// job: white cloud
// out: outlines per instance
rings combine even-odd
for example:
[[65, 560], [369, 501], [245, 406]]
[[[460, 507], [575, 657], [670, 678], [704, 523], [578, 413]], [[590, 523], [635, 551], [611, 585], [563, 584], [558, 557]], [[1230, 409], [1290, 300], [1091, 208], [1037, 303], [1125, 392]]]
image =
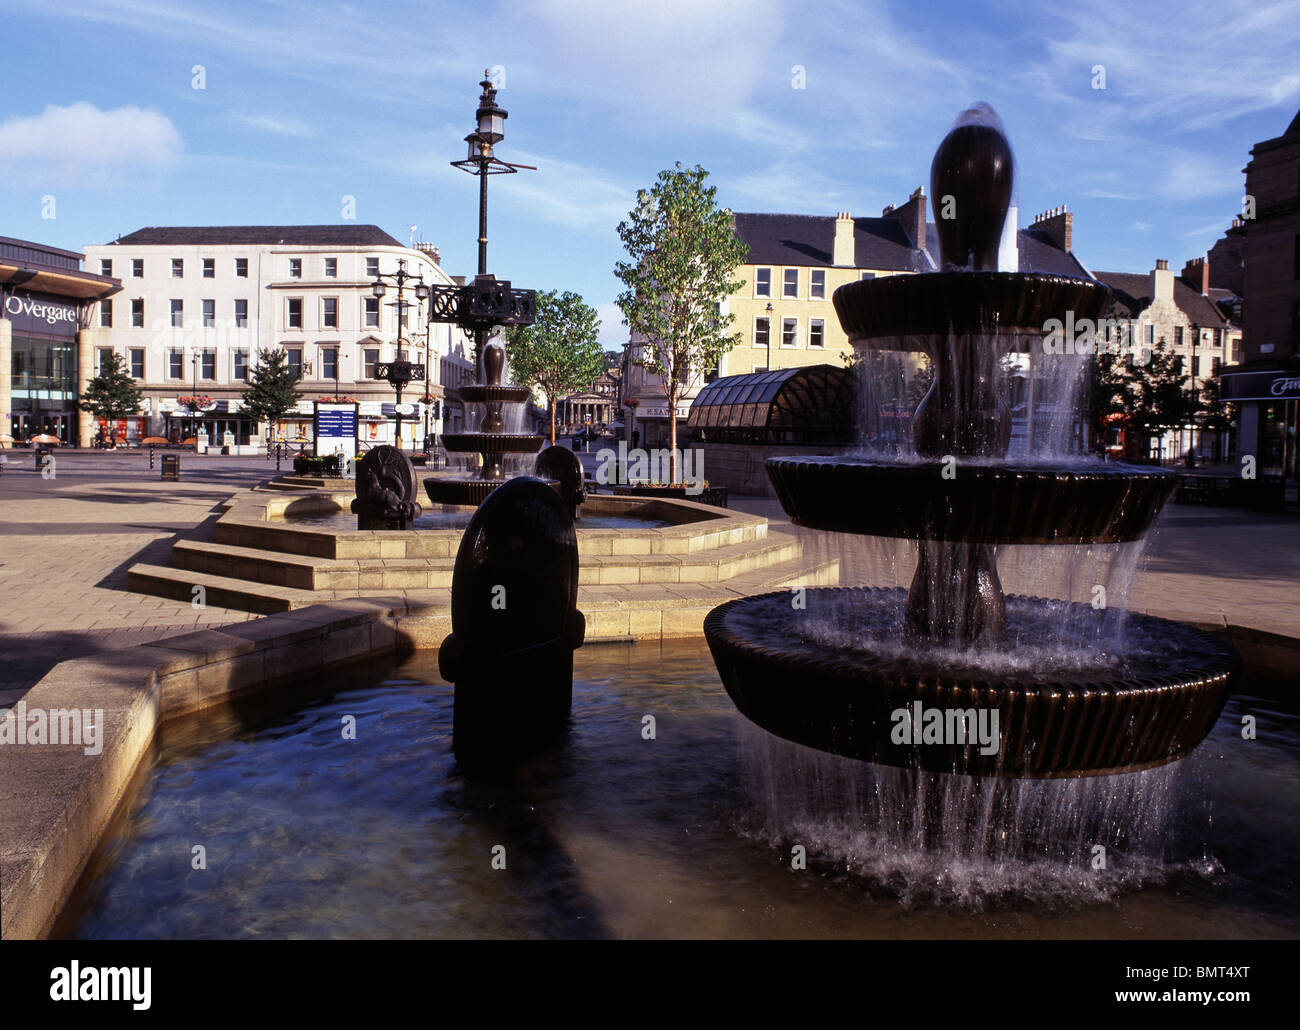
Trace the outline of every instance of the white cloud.
[[42, 187], [74, 186], [108, 187], [137, 176], [164, 173], [173, 167], [183, 147], [181, 136], [169, 119], [160, 113], [131, 105], [104, 111], [85, 101], [66, 106], [48, 105], [40, 115], [12, 117], [0, 124], [0, 174]]
[[233, 115], [236, 120], [250, 127], [276, 135], [300, 138], [316, 136], [316, 131], [311, 125], [291, 117], [267, 114], [252, 114], [240, 112]]
[[595, 305], [596, 310], [601, 323], [599, 330], [599, 339], [604, 349], [608, 350], [620, 348], [628, 339], [628, 328], [622, 324], [624, 317], [622, 311], [616, 303], [609, 302]]

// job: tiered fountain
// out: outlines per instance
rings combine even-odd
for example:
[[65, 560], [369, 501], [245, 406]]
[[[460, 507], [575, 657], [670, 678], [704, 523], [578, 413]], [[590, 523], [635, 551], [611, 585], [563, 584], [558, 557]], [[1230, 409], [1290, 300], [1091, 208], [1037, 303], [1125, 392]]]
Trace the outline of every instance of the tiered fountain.
[[501, 385], [505, 364], [505, 349], [501, 344], [489, 343], [483, 349], [483, 372], [486, 382], [459, 388], [460, 400], [469, 403], [483, 403], [485, 410], [478, 432], [445, 434], [442, 441], [448, 452], [481, 454], [482, 463], [477, 476], [469, 478], [428, 478], [423, 485], [432, 503], [451, 505], [478, 505], [507, 478], [503, 469], [503, 456], [514, 453], [536, 454], [544, 439], [543, 435], [506, 433], [502, 410], [505, 405], [523, 405], [531, 397], [528, 388]]
[[[1241, 668], [1229, 644], [1189, 626], [1075, 602], [1003, 595], [994, 549], [1002, 544], [1087, 545], [1141, 540], [1176, 484], [1166, 471], [1095, 461], [1006, 458], [1012, 427], [1001, 372], [1006, 354], [1035, 348], [1050, 318], [1097, 318], [1110, 298], [1108, 288], [1093, 280], [996, 270], [999, 246], [1012, 194], [1012, 154], [995, 115], [984, 106], [971, 110], [940, 145], [931, 168], [931, 195], [957, 215], [937, 222], [942, 271], [854, 282], [835, 291], [834, 306], [855, 350], [924, 351], [930, 355], [935, 381], [913, 416], [913, 456], [773, 457], [766, 468], [783, 507], [795, 523], [813, 529], [916, 540], [919, 558], [910, 589], [812, 588], [798, 605], [787, 591], [733, 601], [710, 612], [704, 628], [724, 685], [742, 714], [771, 733], [813, 748], [866, 761], [942, 772], [1019, 777], [1085, 776], [1149, 768], [1184, 756], [1209, 733]], [[1000, 728], [995, 748], [931, 729], [923, 712], [937, 710], [950, 728], [983, 714]]]

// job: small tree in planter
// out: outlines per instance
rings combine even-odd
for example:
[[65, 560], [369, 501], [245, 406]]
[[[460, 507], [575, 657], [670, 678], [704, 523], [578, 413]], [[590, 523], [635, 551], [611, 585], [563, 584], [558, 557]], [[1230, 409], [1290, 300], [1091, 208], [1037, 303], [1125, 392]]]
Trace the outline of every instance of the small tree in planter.
[[277, 349], [260, 351], [257, 364], [250, 372], [250, 385], [242, 394], [243, 409], [257, 421], [267, 423], [269, 430], [288, 414], [296, 409], [302, 395], [295, 387], [299, 377], [288, 364], [288, 356], [282, 347]]
[[644, 337], [632, 360], [662, 379], [668, 406], [672, 481], [678, 481], [676, 409], [683, 390], [737, 343], [741, 334], [726, 331], [736, 316], [719, 314], [719, 303], [743, 285], [732, 276], [746, 256], [747, 248], [736, 236], [730, 211], [715, 206], [716, 188], [704, 185], [708, 174], [702, 167], [683, 169], [679, 161], [673, 169], [662, 171], [651, 190], [638, 190], [638, 206], [617, 229], [631, 260], [617, 263], [614, 272], [628, 289], [616, 299], [632, 332]]
[[540, 389], [545, 396], [550, 410], [550, 442], [553, 446], [556, 440], [556, 410], [559, 397], [591, 385], [604, 369], [605, 358], [598, 341], [599, 320], [596, 311], [585, 303], [580, 295], [567, 291], [562, 294], [549, 291], [537, 294], [537, 317], [533, 325], [512, 327], [506, 331], [506, 346], [511, 374], [516, 383]]
[[79, 409], [96, 417], [107, 420], [111, 433], [116, 434], [116, 423], [137, 413], [142, 404], [142, 393], [129, 373], [125, 360], [119, 354], [113, 353], [109, 356], [107, 367], [102, 367], [99, 375], [90, 380], [78, 403]]

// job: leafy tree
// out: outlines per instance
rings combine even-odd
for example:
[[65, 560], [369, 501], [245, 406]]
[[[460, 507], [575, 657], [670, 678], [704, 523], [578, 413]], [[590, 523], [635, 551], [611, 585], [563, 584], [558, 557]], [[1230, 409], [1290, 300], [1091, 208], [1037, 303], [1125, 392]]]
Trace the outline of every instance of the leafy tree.
[[108, 368], [101, 366], [100, 374], [90, 380], [78, 403], [80, 409], [98, 418], [107, 419], [112, 432], [117, 432], [113, 427], [117, 421], [131, 416], [139, 411], [142, 401], [142, 393], [129, 373], [125, 359], [113, 352], [108, 359]]
[[668, 421], [672, 482], [678, 481], [676, 404], [685, 387], [717, 363], [740, 340], [740, 334], [725, 331], [736, 316], [719, 314], [719, 302], [742, 287], [732, 276], [747, 254], [745, 245], [735, 236], [731, 213], [715, 206], [716, 188], [704, 185], [708, 174], [701, 166], [683, 170], [679, 161], [674, 168], [662, 171], [652, 189], [637, 191], [637, 206], [617, 228], [630, 260], [616, 263], [615, 273], [627, 289], [616, 299], [632, 332], [646, 341], [633, 349], [633, 361], [662, 379], [670, 413]]
[[1185, 424], [1195, 413], [1197, 402], [1188, 392], [1189, 375], [1183, 372], [1181, 359], [1168, 346], [1162, 337], [1151, 351], [1149, 360], [1141, 364], [1135, 362], [1129, 372], [1133, 402], [1131, 413], [1131, 424], [1145, 437], [1159, 436], [1166, 430]]
[[1090, 375], [1088, 395], [1088, 412], [1090, 424], [1094, 427], [1093, 438], [1099, 450], [1104, 450], [1107, 428], [1115, 415], [1127, 415], [1134, 406], [1133, 387], [1128, 368], [1120, 355], [1112, 351], [1106, 350], [1098, 353], [1090, 365]]
[[282, 347], [271, 350], [260, 350], [257, 363], [250, 372], [250, 384], [242, 393], [243, 408], [251, 417], [273, 429], [276, 423], [296, 408], [302, 394], [294, 388], [300, 377], [288, 364], [288, 356]]
[[560, 397], [591, 385], [604, 369], [604, 357], [597, 338], [600, 324], [595, 309], [585, 304], [580, 294], [569, 292], [546, 291], [537, 295], [537, 316], [533, 325], [512, 327], [506, 331], [506, 348], [511, 374], [517, 384], [538, 388], [545, 395], [550, 411], [550, 443], [555, 444], [557, 403]]

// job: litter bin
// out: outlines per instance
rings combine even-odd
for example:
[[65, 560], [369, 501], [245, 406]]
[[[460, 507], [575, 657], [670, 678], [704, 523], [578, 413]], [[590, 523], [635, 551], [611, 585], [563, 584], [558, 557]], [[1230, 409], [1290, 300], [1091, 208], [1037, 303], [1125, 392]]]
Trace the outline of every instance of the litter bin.
[[51, 455], [52, 451], [51, 447], [43, 445], [37, 445], [34, 451], [34, 467], [35, 471], [41, 471], [43, 468], [43, 462], [44, 458]]
[[160, 480], [166, 480], [179, 481], [180, 472], [179, 455], [171, 454], [161, 456], [161, 469]]

